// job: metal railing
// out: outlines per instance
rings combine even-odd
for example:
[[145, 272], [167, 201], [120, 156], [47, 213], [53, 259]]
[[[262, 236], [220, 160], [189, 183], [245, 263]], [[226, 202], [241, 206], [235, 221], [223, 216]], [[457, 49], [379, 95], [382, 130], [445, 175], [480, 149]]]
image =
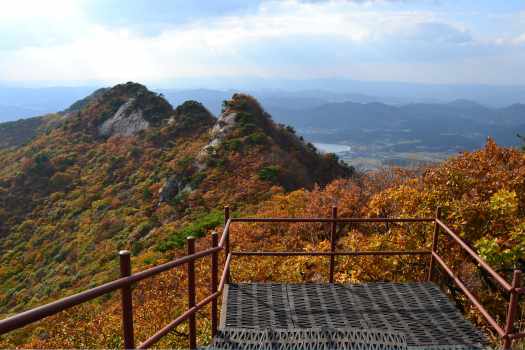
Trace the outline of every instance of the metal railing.
[[[337, 208], [333, 206], [331, 218], [230, 218], [229, 207], [224, 208], [224, 230], [219, 242], [217, 233], [213, 232], [211, 248], [195, 253], [195, 238], [187, 237], [187, 255], [183, 257], [134, 274], [131, 273], [130, 253], [126, 251], [119, 251], [121, 277], [105, 284], [13, 316], [0, 321], [0, 335], [4, 334], [98, 297], [120, 289], [122, 306], [122, 329], [125, 349], [142, 349], [149, 348], [183, 322], [189, 321], [189, 347], [194, 350], [197, 346], [196, 313], [211, 302], [211, 318], [212, 336], [217, 335], [218, 319], [218, 300], [230, 278], [230, 267], [233, 256], [325, 256], [330, 257], [328, 282], [334, 283], [335, 256], [396, 255], [426, 255], [430, 257], [428, 280], [432, 280], [436, 262], [442, 267], [501, 337], [504, 349], [510, 349], [513, 340], [525, 337], [525, 333], [514, 332], [514, 326], [518, 305], [518, 296], [525, 293], [525, 288], [520, 287], [520, 270], [514, 271], [513, 280], [510, 284], [484, 261], [456, 234], [441, 221], [439, 208], [434, 218], [337, 218]], [[132, 284], [183, 265], [187, 265], [188, 291], [188, 309], [179, 316], [136, 347], [134, 336], [132, 293]], [[331, 223], [330, 251], [316, 252], [294, 251], [282, 252], [254, 251], [230, 251], [230, 228], [233, 223], [307, 223]], [[431, 250], [385, 251], [336, 251], [337, 224], [360, 223], [422, 223], [420, 222], [435, 223]], [[505, 326], [501, 327], [455, 274], [438, 253], [437, 245], [441, 229], [451, 237], [484, 269], [495, 279], [510, 296]], [[195, 260], [211, 256], [210, 294], [201, 301], [196, 302], [195, 269]], [[224, 265], [220, 280], [218, 274], [219, 254], [224, 251]]]
[[[483, 316], [490, 325], [498, 334], [502, 340], [503, 349], [511, 349], [513, 340], [525, 338], [525, 332], [515, 332], [514, 325], [518, 308], [518, 300], [520, 294], [525, 294], [524, 288], [521, 288], [521, 277], [522, 271], [518, 270], [513, 270], [513, 278], [510, 284], [486, 262], [441, 220], [441, 211], [439, 207], [436, 212], [435, 224], [432, 247], [432, 253], [429, 268], [429, 280], [432, 279], [433, 268], [436, 261]], [[510, 293], [509, 302], [507, 308], [505, 325], [502, 328], [475, 296], [455, 274], [438, 253], [437, 248], [438, 236], [441, 229], [448, 235], [472, 258], [502, 287], [504, 291]]]

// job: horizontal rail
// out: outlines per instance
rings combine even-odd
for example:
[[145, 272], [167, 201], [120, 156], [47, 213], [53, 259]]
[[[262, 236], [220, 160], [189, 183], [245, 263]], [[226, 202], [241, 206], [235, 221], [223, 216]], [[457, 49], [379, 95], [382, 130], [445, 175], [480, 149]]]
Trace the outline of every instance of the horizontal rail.
[[181, 323], [187, 320], [191, 316], [197, 312], [203, 307], [221, 295], [225, 284], [227, 272], [229, 268], [231, 260], [231, 254], [229, 254], [225, 262], [224, 268], [220, 283], [217, 291], [207, 297], [193, 307], [189, 309], [174, 320], [157, 332], [152, 336], [138, 346], [138, 349], [146, 349], [157, 343], [160, 339], [171, 331]]
[[139, 272], [128, 277], [120, 278], [102, 285], [59, 300], [18, 314], [7, 318], [0, 321], [0, 335], [13, 330], [27, 325], [77, 305], [94, 299], [103, 295], [140, 281], [147, 278], [169, 270], [187, 263], [209, 255], [222, 249], [219, 247], [214, 247], [191, 255], [186, 256], [158, 266]]
[[222, 233], [221, 238], [219, 242], [218, 247], [222, 248], [224, 247], [226, 238], [229, 234], [229, 228], [232, 221], [232, 220], [233, 219], [229, 218], [226, 223]]
[[226, 259], [223, 271], [219, 285], [218, 290], [220, 292], [222, 292], [227, 279], [228, 271], [230, 267], [232, 255], [232, 253], [229, 253]]
[[505, 337], [506, 333], [492, 317], [488, 312], [481, 304], [477, 299], [467, 288], [463, 283], [452, 271], [448, 266], [438, 254], [432, 251], [432, 255], [445, 271], [454, 281], [467, 297], [478, 309], [485, 318], [489, 323], [497, 332], [501, 337]]
[[507, 292], [510, 292], [513, 288], [504, 278], [495, 271], [471, 248], [455, 233], [446, 225], [439, 219], [435, 219], [439, 226], [445, 230], [470, 256], [478, 262], [480, 266], [484, 268]]
[[23, 312], [0, 321], [0, 335], [50, 316], [77, 305], [123, 288], [128, 287], [137, 282], [221, 251], [225, 249], [226, 257], [220, 281], [217, 290], [190, 308], [139, 345], [139, 349], [149, 348], [183, 322], [193, 317], [200, 310], [209, 303], [218, 299], [229, 280], [229, 271], [233, 256], [371, 256], [429, 255], [433, 257], [480, 312], [501, 337], [511, 340], [525, 338], [525, 333], [508, 334], [494, 319], [436, 252], [427, 250], [389, 251], [347, 251], [307, 252], [299, 251], [283, 252], [261, 251], [239, 251], [229, 252], [229, 231], [232, 222], [259, 223], [403, 223], [434, 222], [456, 241], [483, 268], [508, 292], [525, 294], [525, 288], [515, 288], [493, 269], [471, 248], [455, 233], [439, 219], [431, 218], [321, 218], [314, 217], [299, 218], [231, 218], [227, 215], [223, 233], [217, 246], [168, 262], [128, 276], [117, 279], [99, 286], [39, 307]]
[[229, 219], [233, 222], [243, 222], [250, 223], [261, 222], [259, 223], [269, 222], [294, 223], [307, 222], [316, 223], [314, 222], [323, 223], [364, 223], [387, 222], [391, 223], [396, 222], [432, 222], [436, 219], [432, 218], [317, 218], [313, 217], [301, 218], [254, 218], [235, 218]]
[[221, 292], [217, 291], [204, 299], [191, 308], [186, 311], [174, 320], [157, 332], [152, 336], [138, 346], [138, 349], [146, 349], [157, 343], [160, 339], [171, 331], [181, 323], [187, 320], [191, 316], [198, 312], [202, 308], [213, 300], [218, 298]]
[[354, 251], [332, 252], [300, 252], [296, 251], [290, 252], [254, 252], [256, 251], [248, 252], [236, 251], [231, 253], [232, 255], [237, 256], [352, 256], [375, 255], [386, 255], [390, 256], [395, 255], [431, 255], [431, 251], [424, 251], [420, 250], [418, 251]]

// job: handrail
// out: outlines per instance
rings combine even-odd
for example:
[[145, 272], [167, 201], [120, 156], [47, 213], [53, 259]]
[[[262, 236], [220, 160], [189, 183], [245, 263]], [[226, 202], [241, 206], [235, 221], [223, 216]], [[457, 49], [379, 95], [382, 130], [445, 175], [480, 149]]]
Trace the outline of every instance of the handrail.
[[141, 349], [146, 349], [150, 347], [154, 344], [158, 342], [161, 338], [167, 334], [177, 326], [186, 320], [191, 316], [197, 313], [198, 311], [220, 295], [220, 292], [215, 292], [204, 299], [191, 308], [186, 311], [174, 320], [157, 332], [151, 337], [142, 343], [136, 348]]
[[226, 259], [223, 271], [219, 285], [218, 291], [222, 292], [225, 284], [230, 267], [232, 255], [233, 254], [229, 253]]
[[225, 224], [225, 226], [223, 230], [223, 233], [219, 242], [218, 245], [220, 248], [224, 248], [226, 241], [226, 239], [229, 234], [229, 228], [232, 221], [232, 219], [230, 218], [228, 218]]
[[282, 218], [267, 218], [248, 217], [244, 218], [230, 218], [231, 222], [261, 223], [265, 222], [269, 222], [273, 223], [277, 222], [286, 223], [299, 223], [303, 222], [320, 223], [370, 223], [385, 222], [391, 223], [398, 222], [432, 222], [436, 219], [432, 218], [363, 218], [330, 218], [308, 217], [298, 218], [294, 217]]
[[497, 332], [500, 336], [504, 336], [505, 332], [488, 312], [481, 304], [477, 299], [468, 289], [463, 283], [452, 271], [448, 266], [438, 254], [432, 251], [432, 255], [436, 261], [440, 264], [445, 271], [454, 281], [468, 298], [478, 309], [485, 318], [489, 323]]
[[[503, 341], [503, 349], [511, 349], [513, 340], [525, 338], [525, 333], [514, 332], [514, 324], [518, 307], [518, 295], [525, 293], [525, 288], [520, 287], [521, 271], [515, 270], [513, 276], [512, 285], [507, 281], [487, 263], [465, 242], [445, 224], [441, 221], [438, 214], [435, 219], [436, 229], [441, 228], [461, 246], [480, 266], [492, 276], [505, 291], [510, 293], [510, 299], [508, 303], [506, 314], [506, 320], [504, 328], [500, 326], [463, 283], [452, 271], [438, 254], [434, 242], [432, 252], [432, 259], [436, 260], [450, 277], [453, 279], [456, 284], [484, 317], [487, 321], [496, 331]], [[436, 238], [437, 230], [434, 235]]]
[[507, 292], [511, 291], [513, 288], [504, 278], [495, 271], [475, 252], [456, 234], [449, 228], [440, 219], [436, 218], [436, 221], [440, 227], [444, 229], [460, 246], [486, 270]]
[[[105, 284], [18, 314], [0, 321], [0, 335], [34, 322], [105, 294], [122, 289], [123, 307], [128, 309], [123, 311], [125, 345], [133, 344], [133, 318], [130, 296], [132, 284], [188, 263], [188, 278], [195, 280], [194, 262], [202, 257], [212, 256], [212, 271], [211, 294], [195, 304], [195, 285], [188, 288], [190, 306], [186, 311], [139, 345], [139, 349], [149, 348], [185, 320], [190, 320], [190, 326], [195, 319], [195, 314], [212, 301], [212, 328], [217, 325], [217, 300], [224, 290], [225, 284], [229, 283], [231, 261], [234, 256], [330, 256], [330, 282], [333, 276], [335, 256], [394, 255], [427, 255], [431, 256], [430, 271], [434, 260], [442, 267], [501, 337], [504, 341], [504, 347], [508, 348], [512, 340], [525, 338], [525, 333], [514, 333], [512, 328], [517, 306], [517, 295], [525, 293], [525, 288], [520, 286], [520, 271], [515, 271], [512, 285], [494, 270], [471, 248], [456, 234], [440, 220], [439, 214], [434, 218], [340, 218], [333, 214], [337, 209], [332, 207], [332, 218], [317, 218], [313, 217], [297, 218], [290, 217], [284, 218], [230, 218], [229, 208], [225, 206], [225, 219], [223, 232], [219, 242], [215, 233], [212, 236], [212, 247], [194, 254], [194, 240], [189, 238], [188, 255], [128, 276], [130, 272], [129, 253], [124, 251], [126, 258], [121, 260], [121, 277]], [[433, 243], [432, 250], [384, 251], [335, 251], [336, 236], [334, 226], [338, 223], [383, 223], [408, 222], [435, 222], [434, 240], [438, 239], [436, 229], [441, 228], [450, 236], [496, 280], [506, 291], [512, 293], [507, 312], [507, 322], [505, 328], [501, 327], [449, 267], [437, 252], [437, 246]], [[293, 251], [289, 252], [261, 251], [230, 251], [230, 227], [233, 222], [256, 223], [296, 223], [305, 222], [332, 223], [331, 243], [333, 248], [329, 251]], [[218, 254], [221, 250], [225, 252], [225, 260], [220, 281], [217, 285], [217, 274]], [[190, 348], [196, 346], [196, 327], [190, 327]], [[213, 334], [217, 329], [212, 329]]]
[[188, 319], [191, 316], [197, 313], [201, 309], [212, 301], [220, 296], [224, 288], [226, 272], [229, 268], [231, 260], [231, 253], [227, 258], [225, 264], [220, 284], [218, 290], [214, 293], [205, 298], [193, 307], [189, 309], [167, 325], [157, 332], [152, 336], [140, 344], [136, 349], [146, 349], [150, 347], [154, 344], [158, 342], [161, 338], [167, 334], [181, 323]]
[[240, 251], [236, 251], [232, 252], [232, 255], [237, 256], [351, 256], [374, 255], [430, 255], [432, 251], [420, 250], [415, 250], [413, 251], [343, 251], [329, 252], [331, 251], [323, 252], [306, 252], [296, 251], [278, 252], [256, 251], [250, 251], [246, 252]]
[[210, 255], [214, 252], [221, 250], [221, 247], [213, 247], [181, 258], [131, 275], [132, 276], [120, 278], [102, 285], [76, 294], [15, 315], [2, 320], [0, 320], [0, 335], [42, 319], [77, 305], [94, 299], [103, 295], [117, 290], [158, 274], [206, 256]]

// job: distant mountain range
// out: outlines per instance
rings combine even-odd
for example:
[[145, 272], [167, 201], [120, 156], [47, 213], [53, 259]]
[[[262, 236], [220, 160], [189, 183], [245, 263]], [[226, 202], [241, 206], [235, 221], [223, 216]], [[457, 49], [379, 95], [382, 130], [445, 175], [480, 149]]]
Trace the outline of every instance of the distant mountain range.
[[66, 108], [76, 101], [96, 90], [92, 87], [60, 87], [38, 88], [0, 87], [0, 122], [11, 121], [55, 112]]
[[[158, 88], [153, 90], [164, 95], [174, 106], [190, 99], [200, 101], [213, 113], [219, 115], [222, 102], [230, 97], [232, 93], [242, 91], [257, 97], [268, 110], [275, 108], [304, 109], [320, 106], [327, 103], [344, 102], [369, 103], [376, 102], [391, 105], [401, 105], [415, 103], [443, 104], [458, 98], [491, 107], [502, 107], [518, 103], [525, 103], [525, 88], [520, 87], [466, 86], [425, 85], [421, 84], [342, 81], [337, 80], [333, 81], [316, 80], [311, 82], [305, 81], [298, 82], [282, 81], [269, 86], [279, 86], [280, 88], [268, 88], [263, 84], [231, 83], [236, 89], [184, 89]], [[97, 89], [96, 86], [27, 88], [0, 86], [0, 122], [41, 115], [65, 109], [73, 103]]]
[[[387, 147], [389, 151], [402, 152], [427, 151], [438, 152], [454, 152], [481, 147], [489, 136], [495, 138], [497, 142], [509, 146], [516, 145], [521, 142], [516, 136], [517, 132], [525, 133], [525, 104], [513, 104], [506, 107], [489, 107], [474, 101], [465, 99], [458, 99], [445, 103], [426, 101], [412, 103], [400, 98], [382, 98], [359, 94], [338, 94], [325, 91], [313, 91], [289, 92], [277, 90], [267, 90], [253, 93], [276, 121], [297, 128], [301, 134], [311, 141], [331, 143], [362, 144], [380, 144], [382, 148]], [[233, 91], [224, 92], [215, 90], [196, 89], [198, 90], [160, 90], [172, 104], [177, 105], [188, 99], [200, 100], [211, 112], [220, 113], [220, 105]]]
[[493, 137], [500, 144], [510, 146], [521, 143], [516, 134], [525, 132], [525, 104], [516, 104], [503, 108], [489, 108], [468, 100], [457, 100], [446, 104], [418, 103], [396, 106], [379, 103], [356, 103], [352, 102], [332, 103], [302, 110], [279, 108], [268, 108], [277, 121], [295, 126], [308, 139], [319, 142], [359, 144], [377, 144], [390, 145], [390, 150], [400, 152], [426, 151], [453, 152], [478, 148], [482, 146], [488, 137]]
[[[214, 78], [179, 78], [175, 80], [163, 83], [165, 87], [175, 87], [187, 89], [192, 88], [197, 88], [205, 86], [211, 89], [222, 90], [227, 90], [232, 87], [244, 91], [265, 91], [269, 90], [296, 91], [325, 91], [362, 94], [366, 96], [386, 97], [391, 96], [402, 103], [419, 102], [438, 102], [443, 103], [457, 99], [466, 99], [494, 107], [502, 107], [516, 103], [525, 103], [525, 85], [497, 85], [475, 84], [439, 84], [404, 82], [386, 81], [362, 81], [343, 78], [297, 79], [284, 79], [253, 77], [238, 77], [234, 78], [222, 77]], [[382, 100], [377, 102], [391, 103], [392, 101]], [[363, 101], [356, 101], [349, 99], [355, 102], [365, 102]]]
[[[429, 100], [415, 100], [393, 97], [378, 97], [364, 94], [331, 92], [326, 90], [312, 90], [290, 91], [278, 89], [264, 89], [246, 92], [256, 97], [277, 122], [293, 126], [302, 135], [312, 142], [336, 143], [379, 146], [383, 151], [402, 152], [444, 152], [449, 153], [477, 148], [483, 145], [487, 137], [494, 137], [499, 144], [510, 146], [520, 144], [517, 133], [525, 133], [525, 105], [517, 103], [504, 107], [490, 107], [473, 100], [458, 99], [445, 103]], [[0, 88], [0, 122], [65, 110], [70, 104], [95, 90], [87, 87], [26, 89], [25, 88]], [[227, 99], [236, 91], [232, 90], [192, 89], [188, 90], [172, 89], [156, 89], [173, 105], [179, 105], [188, 100], [197, 100], [215, 115], [220, 114], [223, 101]], [[0, 126], [0, 134], [12, 135], [13, 124]], [[15, 144], [22, 142], [31, 131], [16, 135]], [[39, 126], [36, 120], [25, 124]]]
[[[301, 110], [321, 106], [328, 103], [343, 102], [349, 101], [359, 103], [365, 103], [378, 102], [395, 105], [406, 104], [414, 101], [413, 100], [393, 97], [378, 97], [355, 93], [339, 93], [323, 90], [311, 90], [291, 91], [276, 89], [266, 89], [262, 90], [246, 90], [245, 92], [258, 98], [268, 111], [283, 109]], [[162, 93], [172, 104], [176, 105], [188, 100], [196, 100], [201, 102], [211, 111], [215, 114], [219, 114], [222, 102], [238, 90], [230, 90], [192, 89], [188, 90], [174, 89], [160, 89], [155, 91]], [[418, 101], [421, 102], [433, 102], [431, 101]]]

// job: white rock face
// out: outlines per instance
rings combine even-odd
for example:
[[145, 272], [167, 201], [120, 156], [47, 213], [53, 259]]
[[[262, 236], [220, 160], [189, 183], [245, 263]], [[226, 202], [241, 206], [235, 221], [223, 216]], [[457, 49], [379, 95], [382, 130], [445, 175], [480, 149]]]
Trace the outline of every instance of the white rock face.
[[114, 136], [112, 135], [130, 136], [149, 127], [149, 122], [144, 119], [142, 110], [139, 108], [133, 110], [133, 106], [135, 99], [131, 97], [127, 102], [120, 106], [116, 113], [109, 119], [99, 126], [99, 133], [103, 136]]
[[238, 113], [233, 112], [225, 115], [221, 115], [217, 122], [214, 126], [211, 131], [211, 135], [213, 139], [218, 139], [223, 140], [229, 130], [233, 128], [236, 122], [235, 120]]
[[197, 161], [195, 165], [199, 171], [200, 171], [206, 168], [206, 166], [204, 162], [208, 156], [214, 152], [215, 148], [219, 146], [226, 136], [229, 130], [235, 126], [237, 113], [233, 112], [232, 113], [226, 114], [221, 115], [214, 126], [210, 131], [211, 141], [207, 145], [203, 147], [199, 153], [196, 158]]

